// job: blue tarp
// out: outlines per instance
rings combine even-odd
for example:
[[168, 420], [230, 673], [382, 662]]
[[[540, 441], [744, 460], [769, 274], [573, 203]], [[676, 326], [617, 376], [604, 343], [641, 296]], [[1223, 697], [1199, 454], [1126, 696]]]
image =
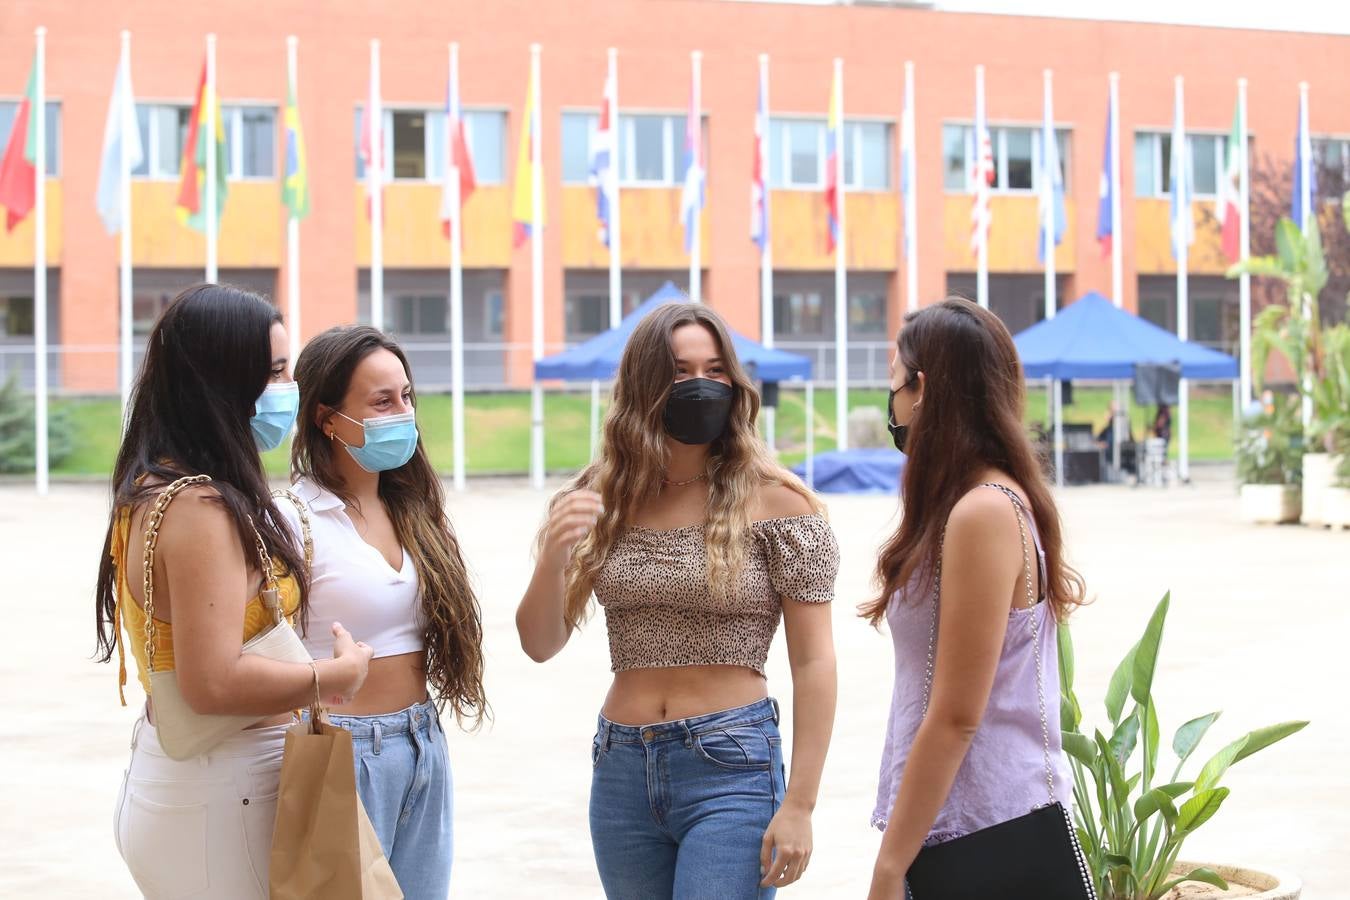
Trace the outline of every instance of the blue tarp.
[[1015, 341], [1027, 378], [1127, 380], [1133, 378], [1136, 364], [1180, 363], [1183, 377], [1191, 379], [1230, 380], [1238, 377], [1238, 363], [1233, 357], [1197, 344], [1182, 341], [1170, 332], [1116, 307], [1103, 295], [1093, 292], [1066, 307], [1052, 319], [1042, 321], [1017, 335]]
[[[618, 326], [561, 353], [542, 359], [535, 364], [535, 377], [539, 380], [562, 380], [573, 381], [610, 380], [615, 376], [627, 340], [639, 321], [654, 308], [671, 301], [689, 302], [687, 296], [672, 283], [668, 282], [623, 319]], [[810, 358], [768, 348], [732, 332], [733, 344], [740, 361], [756, 379], [767, 382], [787, 381], [795, 378], [810, 379], [812, 366]]]
[[[888, 447], [826, 452], [814, 457], [814, 487], [816, 491], [826, 493], [876, 494], [898, 495], [906, 456], [894, 449]], [[794, 467], [792, 472], [805, 479], [805, 462]]]

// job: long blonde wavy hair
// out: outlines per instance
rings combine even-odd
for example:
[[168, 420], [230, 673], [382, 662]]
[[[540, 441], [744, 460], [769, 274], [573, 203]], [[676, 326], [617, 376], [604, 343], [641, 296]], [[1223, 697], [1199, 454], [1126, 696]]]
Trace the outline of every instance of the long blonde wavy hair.
[[591, 532], [575, 548], [567, 570], [564, 615], [570, 626], [577, 627], [586, 619], [594, 586], [615, 541], [636, 518], [639, 510], [659, 493], [670, 460], [662, 414], [677, 374], [673, 343], [674, 331], [688, 325], [699, 325], [712, 334], [733, 389], [732, 407], [724, 434], [710, 446], [707, 479], [709, 491], [704, 527], [709, 589], [715, 597], [724, 598], [735, 592], [746, 561], [746, 537], [751, 524], [751, 506], [758, 490], [767, 485], [783, 485], [800, 494], [819, 513], [824, 507], [797, 477], [773, 460], [755, 429], [761, 401], [757, 389], [737, 358], [731, 336], [722, 318], [705, 304], [675, 301], [657, 307], [639, 322], [625, 347], [603, 429], [603, 443], [596, 461], [581, 472], [553, 499], [550, 509], [571, 492], [584, 488], [601, 494], [605, 512]]

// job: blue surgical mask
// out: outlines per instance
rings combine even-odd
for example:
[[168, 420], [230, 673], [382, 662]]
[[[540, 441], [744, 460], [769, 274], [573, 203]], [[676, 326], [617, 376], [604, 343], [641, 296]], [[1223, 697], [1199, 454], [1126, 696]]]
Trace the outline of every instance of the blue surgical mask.
[[367, 472], [376, 473], [399, 468], [408, 462], [416, 450], [419, 438], [414, 412], [367, 419], [360, 422], [339, 412], [342, 417], [363, 427], [364, 443], [360, 448], [342, 442], [348, 453]]
[[283, 383], [269, 383], [256, 401], [254, 414], [249, 421], [257, 448], [264, 453], [279, 448], [294, 425], [299, 407], [299, 395], [297, 382], [292, 381]]

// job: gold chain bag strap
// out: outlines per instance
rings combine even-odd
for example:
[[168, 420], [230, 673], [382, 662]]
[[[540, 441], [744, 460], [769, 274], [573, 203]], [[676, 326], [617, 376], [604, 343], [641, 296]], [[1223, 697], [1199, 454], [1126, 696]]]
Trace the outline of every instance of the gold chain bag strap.
[[[174, 670], [156, 671], [154, 664], [154, 649], [157, 627], [154, 611], [153, 565], [158, 533], [168, 504], [185, 488], [211, 482], [210, 476], [196, 475], [175, 480], [158, 497], [147, 519], [143, 554], [144, 574], [145, 648], [157, 737], [166, 754], [177, 760], [189, 759], [207, 752], [224, 740], [256, 723], [262, 717], [249, 715], [202, 714], [192, 709], [183, 696]], [[272, 615], [273, 622], [267, 629], [242, 645], [242, 652], [284, 662], [307, 663], [312, 659], [282, 611], [278, 583], [264, 543], [250, 516], [249, 523], [254, 535], [255, 548], [265, 584], [258, 597]]]

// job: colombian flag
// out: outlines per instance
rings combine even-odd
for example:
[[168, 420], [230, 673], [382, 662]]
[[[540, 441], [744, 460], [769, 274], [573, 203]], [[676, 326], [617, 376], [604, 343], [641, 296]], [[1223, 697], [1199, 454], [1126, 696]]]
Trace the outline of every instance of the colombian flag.
[[300, 220], [308, 215], [310, 203], [308, 185], [305, 147], [294, 83], [288, 80], [287, 102], [284, 112], [285, 142], [285, 167], [283, 180], [282, 199], [290, 217]]
[[[223, 124], [216, 98], [208, 88], [206, 66], [204, 62], [197, 92], [197, 101], [191, 113], [181, 163], [181, 176], [176, 208], [179, 221], [196, 230], [205, 232], [206, 180], [207, 155], [213, 142], [216, 156], [216, 217], [218, 222], [225, 201], [227, 186], [227, 160]], [[211, 141], [202, 126], [208, 107], [214, 111], [215, 141]]]
[[539, 220], [535, 223], [533, 213], [534, 153], [537, 136], [534, 132], [536, 101], [532, 77], [527, 93], [517, 158], [513, 205], [513, 220], [514, 246], [519, 247], [534, 235], [535, 228], [543, 228], [545, 220], [543, 198], [541, 194]]

